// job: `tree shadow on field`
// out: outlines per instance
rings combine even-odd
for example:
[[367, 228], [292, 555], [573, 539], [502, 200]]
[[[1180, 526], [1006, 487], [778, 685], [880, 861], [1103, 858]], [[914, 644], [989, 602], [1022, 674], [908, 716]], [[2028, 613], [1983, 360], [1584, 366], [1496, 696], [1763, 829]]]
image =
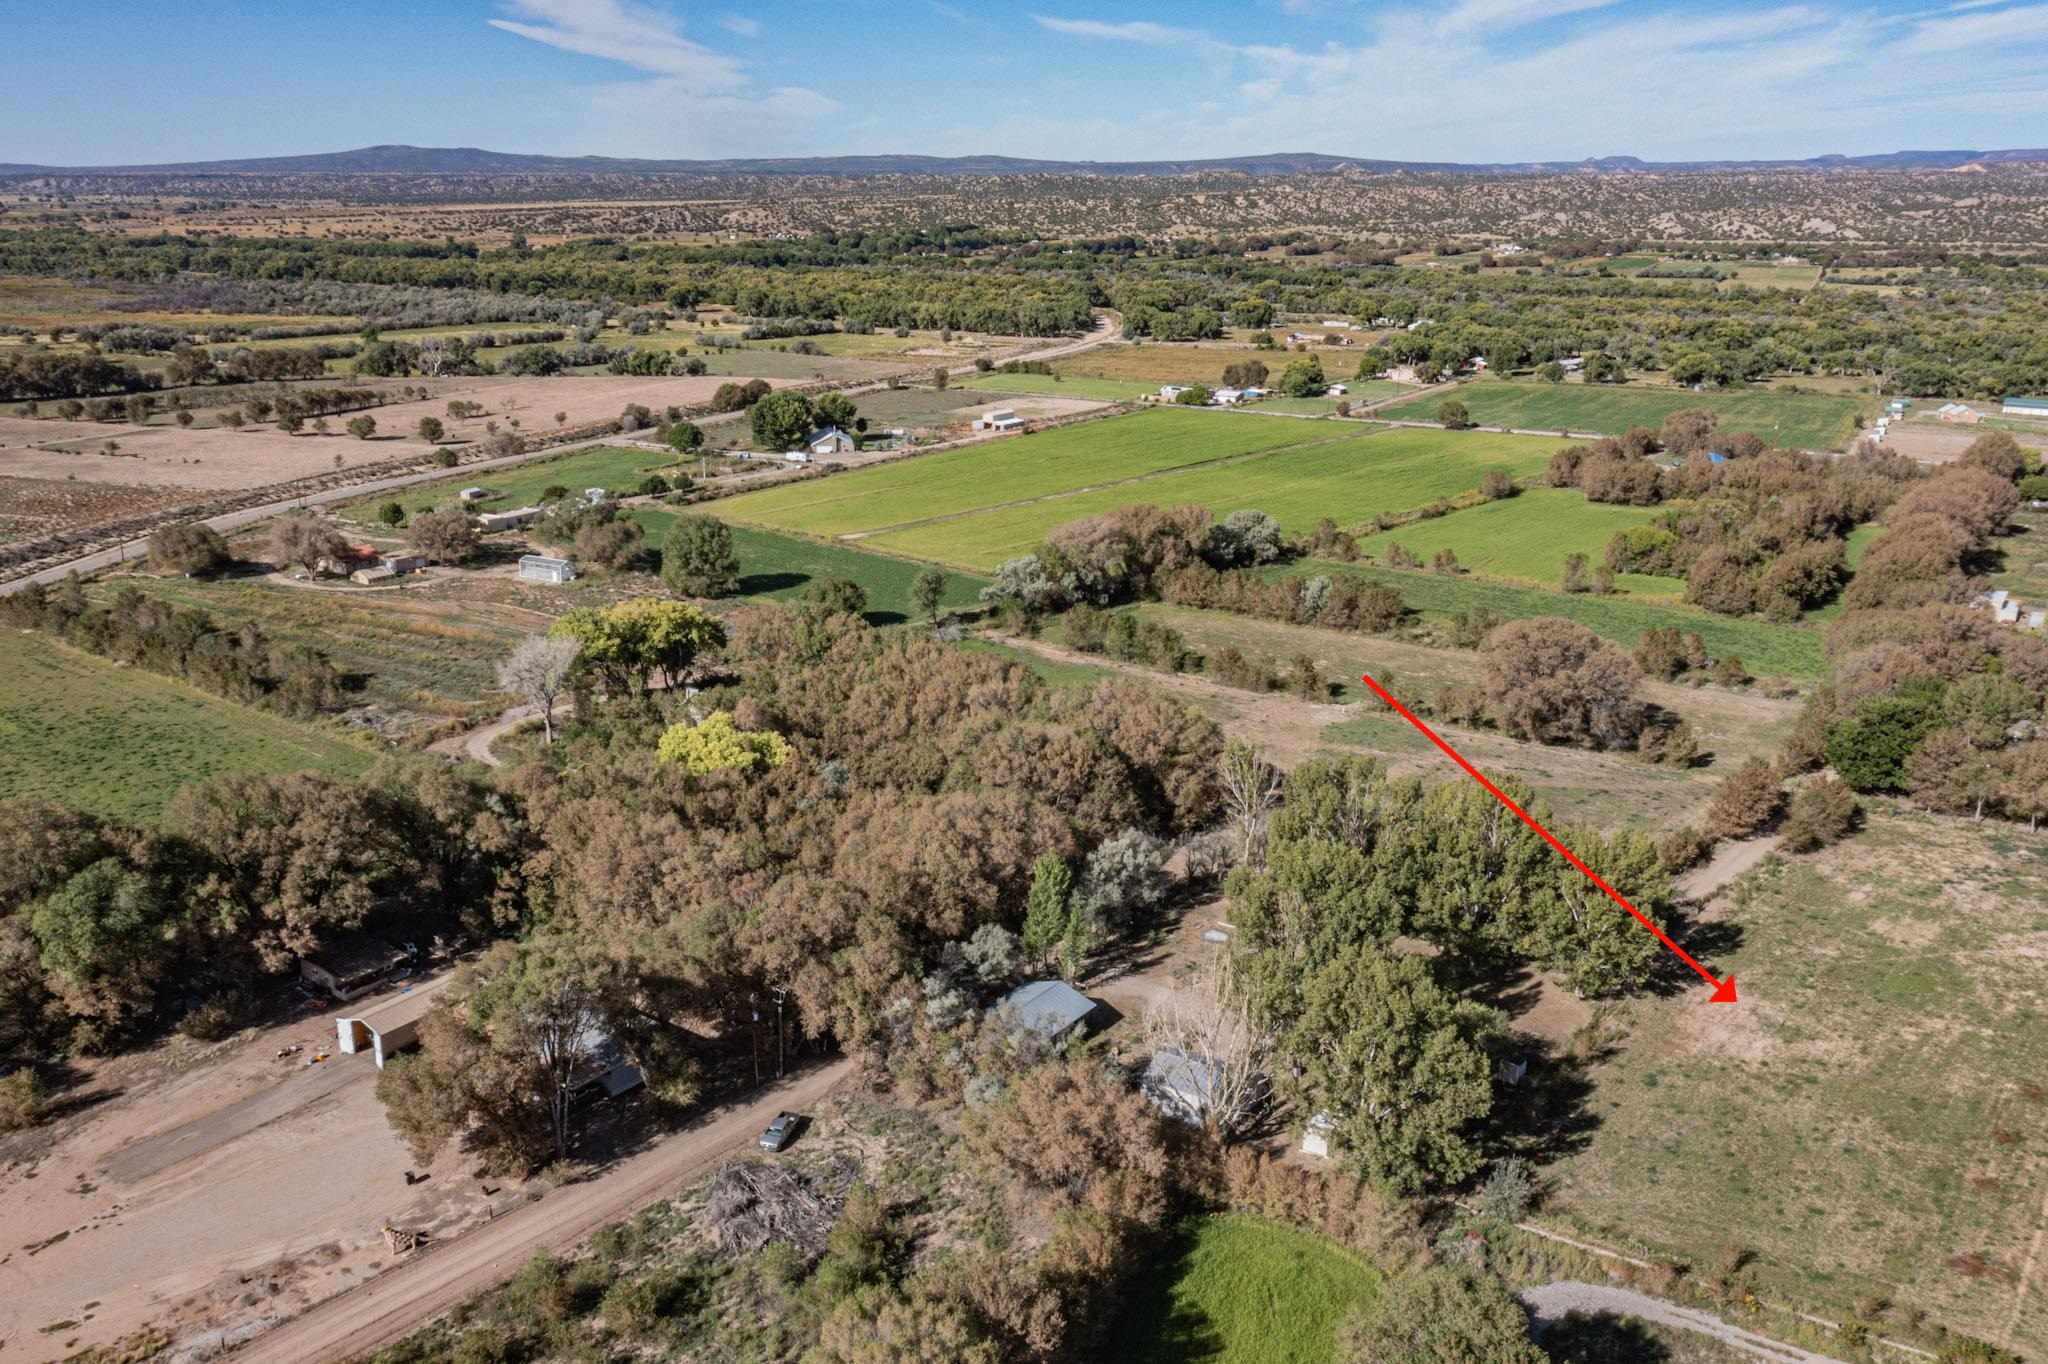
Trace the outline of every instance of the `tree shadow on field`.
[[1608, 1312], [1586, 1314], [1574, 1311], [1541, 1330], [1540, 1342], [1556, 1364], [1664, 1364], [1672, 1358], [1670, 1350], [1643, 1323]]
[[1224, 1342], [1209, 1315], [1193, 1304], [1176, 1300], [1172, 1287], [1192, 1269], [1200, 1223], [1192, 1218], [1177, 1225], [1145, 1250], [1141, 1267], [1127, 1283], [1123, 1306], [1110, 1330], [1102, 1358], [1142, 1364], [1220, 1359]]
[[812, 575], [789, 571], [766, 572], [742, 574], [738, 581], [736, 596], [762, 596], [799, 589], [812, 581]]
[[1605, 1049], [1566, 1048], [1519, 1033], [1513, 1043], [1513, 1055], [1501, 1059], [1528, 1064], [1519, 1082], [1497, 1084], [1495, 1106], [1489, 1118], [1485, 1146], [1499, 1154], [1519, 1156], [1541, 1166], [1582, 1151], [1589, 1144], [1601, 1121], [1587, 1106], [1595, 1088], [1590, 1070], [1609, 1054]]
[[[1719, 979], [1725, 979], [1728, 971], [1715, 965], [1717, 961], [1739, 951], [1745, 936], [1742, 925], [1728, 920], [1690, 921], [1675, 919], [1669, 930], [1685, 951]], [[1657, 960], [1646, 988], [1648, 992], [1661, 997], [1670, 997], [1704, 984], [1699, 975], [1674, 953], [1664, 951]]]

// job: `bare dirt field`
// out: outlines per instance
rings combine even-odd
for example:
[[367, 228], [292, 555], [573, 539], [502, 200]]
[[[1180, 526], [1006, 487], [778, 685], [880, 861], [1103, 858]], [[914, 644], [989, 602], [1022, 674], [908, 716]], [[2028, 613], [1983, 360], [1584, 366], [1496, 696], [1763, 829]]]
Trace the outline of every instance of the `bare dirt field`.
[[[308, 1057], [334, 1044], [333, 1009], [310, 1009], [298, 1019], [209, 1048], [178, 1038], [145, 1055], [107, 1063], [89, 1080], [71, 1117], [0, 1146], [0, 1200], [9, 1214], [0, 1238], [0, 1359], [51, 1360], [120, 1338], [148, 1323], [219, 1330], [288, 1314], [373, 1274], [391, 1259], [379, 1230], [385, 1221], [447, 1233], [488, 1216], [491, 1201], [453, 1159], [422, 1185], [406, 1186], [401, 1174], [413, 1161], [387, 1125], [374, 1093], [375, 1068], [365, 1055], [337, 1056], [309, 1067]], [[502, 1212], [524, 1195], [499, 1188], [494, 1199]], [[294, 1043], [305, 1050], [281, 1059], [275, 1053]]]
[[[432, 397], [372, 409], [379, 435], [360, 441], [341, 433], [349, 413], [330, 418], [331, 434], [288, 435], [268, 425], [237, 432], [210, 426], [132, 425], [0, 417], [0, 475], [215, 491], [242, 490], [423, 454], [426, 447], [411, 434], [419, 419], [430, 415], [445, 422], [449, 442], [481, 440], [490, 421], [504, 428], [515, 416], [532, 433], [609, 419], [634, 402], [655, 409], [704, 403], [725, 379], [720, 376], [665, 377], [559, 376], [555, 377], [485, 376], [436, 384]], [[481, 403], [486, 411], [470, 420], [449, 420], [445, 409], [451, 399]], [[119, 444], [118, 454], [106, 455], [101, 448], [109, 438]]]
[[1988, 430], [1983, 426], [1949, 425], [1938, 422], [1906, 422], [1891, 426], [1884, 443], [1901, 454], [1921, 462], [1940, 463], [1954, 460], [1976, 439]]
[[130, 515], [178, 505], [189, 500], [183, 490], [58, 479], [0, 477], [0, 544], [33, 539]]

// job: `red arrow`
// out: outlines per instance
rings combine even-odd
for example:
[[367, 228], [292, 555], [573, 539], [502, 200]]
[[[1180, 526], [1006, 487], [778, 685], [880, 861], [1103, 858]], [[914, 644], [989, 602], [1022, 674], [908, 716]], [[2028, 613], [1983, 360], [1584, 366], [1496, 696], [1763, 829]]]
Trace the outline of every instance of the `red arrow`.
[[1709, 1002], [1738, 1002], [1733, 974], [1718, 980], [1660, 928], [1593, 871], [1577, 856], [1373, 679], [1366, 674], [1362, 680], [1381, 700], [1404, 717], [1469, 775], [1538, 834], [1572, 865], [1622, 907], [1639, 923], [1704, 979], [1716, 988]]

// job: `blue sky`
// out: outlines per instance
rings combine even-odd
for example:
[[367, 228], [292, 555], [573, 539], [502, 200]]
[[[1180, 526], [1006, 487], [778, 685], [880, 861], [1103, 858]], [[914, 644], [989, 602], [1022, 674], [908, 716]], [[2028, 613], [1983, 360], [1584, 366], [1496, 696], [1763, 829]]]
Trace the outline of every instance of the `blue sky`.
[[0, 0], [0, 162], [110, 164], [327, 151], [384, 142], [567, 154], [693, 157], [912, 151], [1109, 159], [1310, 151], [1400, 159], [1533, 160], [1629, 153], [1656, 160], [2048, 145], [2048, 0], [1969, 0], [1929, 5], [1823, 0], [1674, 4], [1651, 0], [1200, 0], [1106, 6], [1075, 0], [753, 0], [356, 0], [325, 4], [248, 0]]

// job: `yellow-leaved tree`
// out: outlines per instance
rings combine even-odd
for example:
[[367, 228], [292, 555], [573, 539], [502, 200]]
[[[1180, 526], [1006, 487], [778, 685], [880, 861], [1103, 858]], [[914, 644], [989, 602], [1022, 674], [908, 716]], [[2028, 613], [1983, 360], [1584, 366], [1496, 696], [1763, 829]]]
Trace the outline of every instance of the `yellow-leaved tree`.
[[658, 742], [657, 755], [661, 760], [683, 764], [694, 774], [731, 769], [746, 771], [774, 768], [786, 762], [792, 751], [786, 738], [771, 731], [748, 731], [737, 728], [729, 711], [713, 711], [698, 725], [677, 724], [668, 729]]

